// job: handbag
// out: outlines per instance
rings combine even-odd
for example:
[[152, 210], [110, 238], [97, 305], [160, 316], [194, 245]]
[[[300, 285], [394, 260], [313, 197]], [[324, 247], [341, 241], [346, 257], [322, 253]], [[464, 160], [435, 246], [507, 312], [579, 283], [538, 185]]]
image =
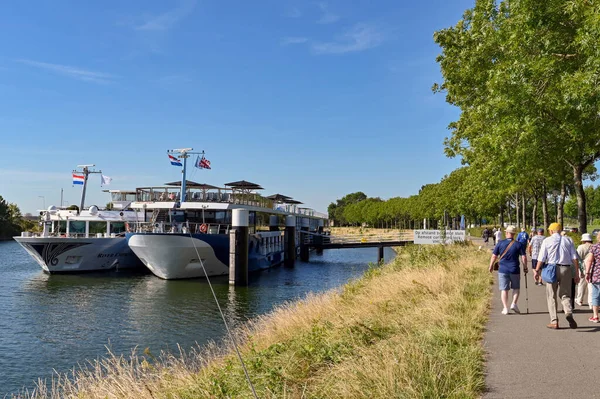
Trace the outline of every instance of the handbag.
[[513, 244], [516, 241], [512, 240], [511, 242], [503, 252], [499, 258], [497, 259], [496, 260], [493, 265], [493, 270], [495, 271], [499, 270], [499, 262], [507, 252]]
[[[542, 270], [541, 276], [543, 281], [547, 283], [551, 283], [552, 284], [557, 282], [557, 277], [556, 270], [557, 266], [556, 263], [558, 260], [554, 263], [550, 263], [546, 264]], [[556, 253], [556, 254], [558, 258], [558, 251], [560, 250], [561, 240], [562, 242], [562, 237], [561, 235], [559, 242]]]

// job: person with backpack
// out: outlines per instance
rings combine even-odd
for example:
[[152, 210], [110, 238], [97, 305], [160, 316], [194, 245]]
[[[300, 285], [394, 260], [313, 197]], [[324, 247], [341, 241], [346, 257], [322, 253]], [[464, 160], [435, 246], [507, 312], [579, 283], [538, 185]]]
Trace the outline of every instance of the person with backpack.
[[527, 245], [529, 240], [529, 236], [524, 226], [522, 229], [521, 227], [521, 231], [517, 236], [516, 240], [522, 244], [525, 248]]
[[[520, 313], [517, 303], [520, 291], [520, 259], [523, 263], [523, 269], [525, 274], [527, 274], [527, 261], [525, 247], [519, 242], [513, 239], [517, 229], [513, 226], [508, 226], [505, 231], [507, 239], [498, 242], [494, 249], [490, 262], [489, 271], [493, 273], [496, 260], [499, 260], [498, 277], [499, 289], [501, 293], [501, 299], [503, 306], [502, 314], [505, 315], [509, 314], [509, 309], [518, 314]], [[509, 308], [509, 292], [511, 288], [513, 291], [513, 298]]]
[[574, 275], [575, 277], [575, 283], [579, 283], [579, 273], [574, 273], [578, 268], [578, 256], [572, 240], [561, 235], [562, 227], [560, 223], [552, 223], [549, 227], [550, 234], [542, 243], [534, 272], [536, 277], [542, 274], [542, 278], [546, 283], [546, 292], [547, 302], [551, 323], [547, 325], [547, 328], [554, 329], [559, 329], [559, 324], [557, 314], [557, 292], [561, 302], [570, 328], [577, 328], [577, 324], [573, 316], [573, 309], [571, 303], [571, 298], [572, 294], [571, 285]]

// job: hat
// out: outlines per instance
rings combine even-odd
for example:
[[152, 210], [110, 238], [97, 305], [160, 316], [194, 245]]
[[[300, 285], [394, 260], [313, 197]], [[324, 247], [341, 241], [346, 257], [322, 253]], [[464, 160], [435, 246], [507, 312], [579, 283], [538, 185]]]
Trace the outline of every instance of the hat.
[[505, 232], [508, 233], [514, 234], [516, 231], [516, 227], [511, 225], [506, 228]]
[[591, 242], [593, 241], [591, 235], [588, 233], [584, 233], [581, 238], [582, 243], [583, 242], [588, 241], [586, 242]]
[[556, 223], [556, 222], [550, 225], [548, 229], [553, 231], [557, 232], [563, 229], [560, 223]]

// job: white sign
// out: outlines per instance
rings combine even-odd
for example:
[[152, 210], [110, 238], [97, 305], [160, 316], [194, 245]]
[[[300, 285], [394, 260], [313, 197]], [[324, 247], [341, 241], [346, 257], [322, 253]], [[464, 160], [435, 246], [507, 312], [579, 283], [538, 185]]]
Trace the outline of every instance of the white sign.
[[417, 244], [450, 244], [456, 241], [464, 241], [466, 237], [466, 234], [464, 230], [444, 230], [446, 231], [438, 230], [414, 230], [414, 243]]

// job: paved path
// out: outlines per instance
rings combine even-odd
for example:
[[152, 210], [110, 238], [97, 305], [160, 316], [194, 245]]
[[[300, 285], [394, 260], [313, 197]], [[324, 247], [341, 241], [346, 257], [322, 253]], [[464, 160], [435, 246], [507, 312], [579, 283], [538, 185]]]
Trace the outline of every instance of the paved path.
[[[484, 345], [488, 354], [485, 398], [600, 398], [600, 325], [588, 321], [592, 311], [587, 307], [576, 307], [574, 317], [580, 327], [576, 329], [569, 329], [563, 313], [559, 313], [560, 330], [551, 330], [545, 327], [550, 322], [545, 297], [545, 287], [534, 285], [531, 271], [527, 274], [529, 298], [529, 314], [526, 314], [525, 279], [521, 276], [521, 296], [518, 304], [523, 314], [501, 315], [502, 305], [496, 282], [493, 288], [493, 295], [490, 318], [484, 340]], [[474, 240], [478, 246], [482, 243]]]

